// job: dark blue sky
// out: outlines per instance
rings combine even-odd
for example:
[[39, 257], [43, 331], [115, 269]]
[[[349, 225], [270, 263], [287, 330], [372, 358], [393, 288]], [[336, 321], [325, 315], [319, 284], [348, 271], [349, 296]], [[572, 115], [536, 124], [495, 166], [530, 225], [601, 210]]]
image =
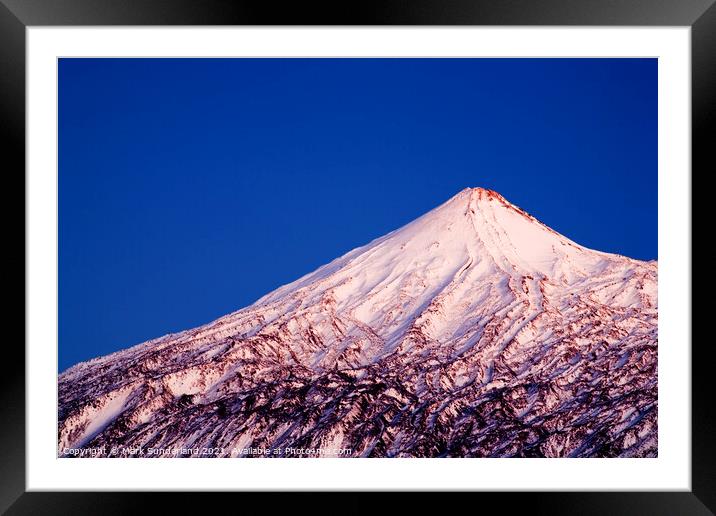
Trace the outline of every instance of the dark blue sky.
[[589, 247], [642, 259], [657, 258], [657, 60], [646, 59], [61, 59], [59, 65], [59, 369], [171, 332], [190, 328], [242, 307], [340, 255], [406, 223], [471, 185], [492, 188], [566, 236]]

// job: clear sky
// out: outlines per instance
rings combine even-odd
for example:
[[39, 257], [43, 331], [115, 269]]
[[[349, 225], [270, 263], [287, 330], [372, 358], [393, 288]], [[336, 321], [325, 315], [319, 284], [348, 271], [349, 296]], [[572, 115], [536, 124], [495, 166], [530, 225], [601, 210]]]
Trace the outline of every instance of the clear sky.
[[643, 259], [657, 259], [657, 60], [650, 59], [60, 59], [59, 72], [59, 369], [169, 333], [191, 328], [248, 305], [262, 295], [353, 249], [410, 221], [471, 185], [494, 189], [559, 232], [587, 247]]

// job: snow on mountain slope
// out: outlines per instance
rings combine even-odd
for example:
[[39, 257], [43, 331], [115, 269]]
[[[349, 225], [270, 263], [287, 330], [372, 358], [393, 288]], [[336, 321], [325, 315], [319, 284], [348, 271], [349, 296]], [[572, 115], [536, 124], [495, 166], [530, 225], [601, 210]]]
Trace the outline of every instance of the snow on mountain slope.
[[59, 456], [79, 447], [100, 448], [99, 456], [147, 456], [147, 449], [163, 448], [169, 456], [252, 456], [251, 447], [278, 450], [275, 456], [293, 456], [293, 449], [350, 449], [350, 456], [459, 457], [514, 456], [654, 456], [657, 452], [657, 264], [587, 249], [558, 234], [489, 189], [467, 189], [416, 220], [259, 299], [256, 303], [201, 327], [165, 337], [74, 366], [59, 376]]

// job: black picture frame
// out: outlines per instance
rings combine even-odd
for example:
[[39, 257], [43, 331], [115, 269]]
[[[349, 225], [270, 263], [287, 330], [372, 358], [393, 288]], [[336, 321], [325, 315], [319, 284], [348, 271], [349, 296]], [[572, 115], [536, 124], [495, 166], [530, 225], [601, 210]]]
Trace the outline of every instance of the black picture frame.
[[[219, 0], [0, 0], [0, 132], [6, 145], [4, 174], [7, 197], [23, 198], [15, 192], [24, 191], [25, 149], [25, 29], [31, 26], [136, 25], [488, 25], [691, 26], [692, 53], [692, 178], [716, 170], [713, 149], [716, 135], [716, 0], [514, 0], [510, 1], [462, 0], [447, 2], [438, 0], [337, 2], [328, 7], [297, 3], [279, 8], [269, 2], [248, 2]], [[451, 494], [450, 506], [489, 502], [521, 512], [559, 514], [714, 514], [716, 510], [716, 432], [710, 375], [714, 356], [709, 339], [692, 342], [692, 492], [476, 493]], [[0, 435], [0, 511], [15, 514], [126, 514], [161, 505], [163, 511], [193, 512], [206, 509], [228, 497], [231, 504], [239, 501], [236, 493], [131, 493], [25, 492], [25, 357], [19, 340], [5, 339], [3, 354], [5, 365], [0, 376]], [[351, 515], [374, 510], [406, 512], [410, 505], [424, 505], [423, 492], [398, 500], [375, 493], [342, 493], [339, 512]], [[237, 509], [259, 503], [317, 509], [307, 493], [293, 493], [288, 498], [274, 495], [242, 493]], [[8, 271], [23, 268], [26, 257], [24, 250], [9, 252]], [[4, 222], [13, 220], [18, 215], [6, 202]], [[6, 222], [6, 238], [20, 228]], [[20, 313], [8, 321], [20, 321]]]

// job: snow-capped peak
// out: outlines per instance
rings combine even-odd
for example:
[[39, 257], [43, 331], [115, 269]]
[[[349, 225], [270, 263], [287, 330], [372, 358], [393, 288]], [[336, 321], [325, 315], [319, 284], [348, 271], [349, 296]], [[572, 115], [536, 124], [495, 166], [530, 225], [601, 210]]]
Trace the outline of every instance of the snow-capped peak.
[[570, 283], [600, 270], [605, 264], [605, 257], [618, 261], [621, 257], [589, 250], [558, 234], [518, 207], [510, 203], [498, 193], [484, 188], [467, 188], [444, 203], [408, 224], [362, 247], [357, 248], [325, 266], [261, 298], [256, 304], [261, 305], [272, 302], [290, 293], [314, 286], [336, 288], [335, 295], [339, 302], [344, 296], [353, 299], [357, 294], [366, 295], [378, 288], [385, 290], [384, 297], [399, 294], [391, 288], [411, 282], [404, 276], [420, 277], [425, 286], [425, 296], [429, 297], [432, 291], [456, 280], [457, 273], [466, 278], [483, 276], [497, 271], [516, 278], [526, 275], [558, 278], [564, 282]]
[[492, 190], [470, 187], [410, 223], [270, 293], [252, 305], [203, 326], [158, 339], [72, 367], [59, 376], [60, 456], [72, 453], [63, 450], [107, 445], [109, 456], [141, 456], [147, 447], [208, 449], [211, 456], [248, 456], [248, 447], [267, 447], [286, 457], [294, 446], [350, 449], [350, 456], [652, 456], [656, 454], [657, 264], [590, 250], [555, 232]]

